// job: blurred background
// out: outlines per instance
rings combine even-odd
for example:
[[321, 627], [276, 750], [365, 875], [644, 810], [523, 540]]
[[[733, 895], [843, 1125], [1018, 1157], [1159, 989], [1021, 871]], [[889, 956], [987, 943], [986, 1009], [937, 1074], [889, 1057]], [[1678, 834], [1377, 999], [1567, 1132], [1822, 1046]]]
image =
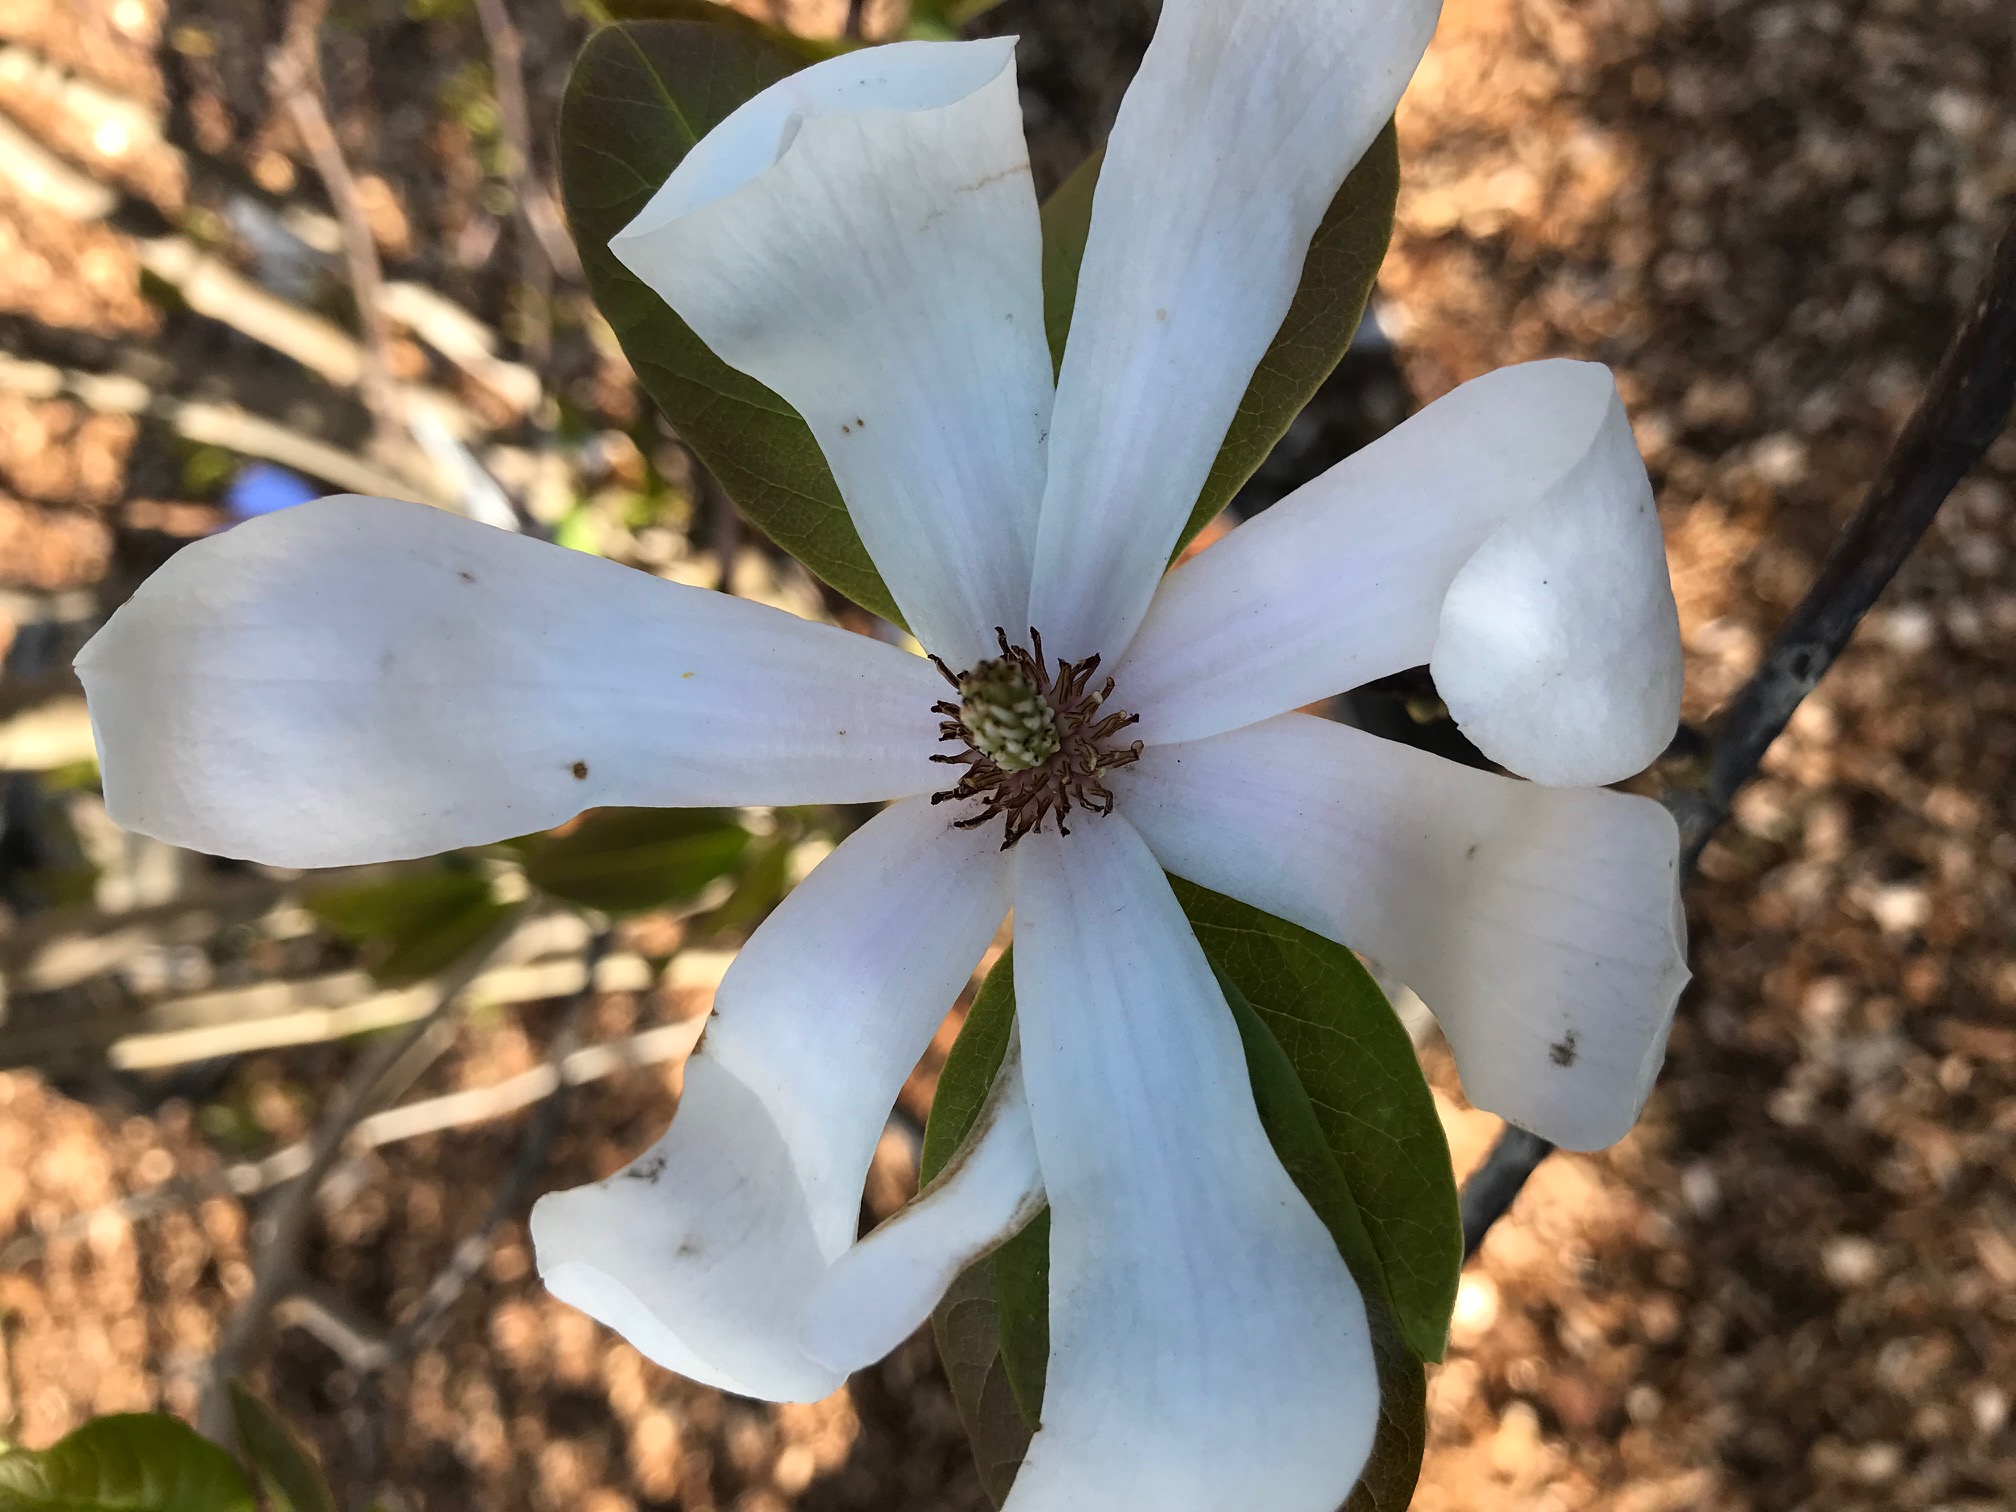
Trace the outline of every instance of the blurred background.
[[[521, 1198], [610, 1172], [664, 1127], [688, 1050], [736, 943], [859, 815], [739, 812], [668, 824], [617, 814], [562, 837], [401, 867], [309, 876], [215, 861], [119, 833], [105, 819], [71, 655], [175, 549], [244, 517], [334, 490], [418, 497], [672, 577], [869, 627], [738, 518], [649, 405], [586, 297], [557, 212], [550, 133], [571, 56], [602, 10], [585, 0], [0, 0], [0, 1437], [39, 1448], [97, 1412], [195, 1409], [219, 1344], [313, 1441], [345, 1494], [381, 1485], [387, 1509], [607, 1512], [984, 1507], [928, 1338], [813, 1406], [769, 1408], [690, 1386], [543, 1294], [532, 1271]], [[1689, 891], [1694, 971], [1664, 1077], [1639, 1130], [1609, 1154], [1549, 1160], [1466, 1275], [1449, 1360], [1433, 1374], [1421, 1510], [2016, 1509], [2016, 433], [2005, 433], [1768, 759]], [[1591, 356], [1615, 367], [1660, 494], [1688, 653], [1688, 719], [1698, 722], [1750, 671], [1907, 415], [2016, 203], [2016, 7], [1989, 0], [1447, 0], [1440, 34], [1402, 108], [1400, 222], [1360, 344], [1233, 509], [1252, 512], [1465, 378], [1529, 357]], [[967, 30], [1017, 33], [1039, 189], [1055, 183], [1104, 133], [1154, 24], [1149, 0], [1001, 0]], [[255, 1289], [256, 1217], [301, 1169], [313, 1121], [361, 1062], [438, 1002], [445, 971], [474, 980], [400, 1063], [395, 1102], [360, 1125], [312, 1210], [298, 1264], [257, 1338], [233, 1340], [226, 1324]], [[809, 36], [904, 34], [918, 22], [899, 0], [737, 0], [750, 15]], [[867, 1192], [872, 1217], [914, 1190], [915, 1138], [957, 1010], [893, 1118]], [[1423, 1046], [1460, 1170], [1477, 1162], [1498, 1124], [1467, 1107], [1431, 1030]]]

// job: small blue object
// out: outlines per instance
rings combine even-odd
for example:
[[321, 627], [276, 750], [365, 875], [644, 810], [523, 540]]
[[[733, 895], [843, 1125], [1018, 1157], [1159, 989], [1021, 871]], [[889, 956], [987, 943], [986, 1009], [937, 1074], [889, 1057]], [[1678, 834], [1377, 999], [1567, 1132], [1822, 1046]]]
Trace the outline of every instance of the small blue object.
[[253, 462], [241, 469], [225, 493], [224, 504], [231, 513], [241, 519], [268, 514], [321, 498], [327, 491], [290, 470], [265, 462]]

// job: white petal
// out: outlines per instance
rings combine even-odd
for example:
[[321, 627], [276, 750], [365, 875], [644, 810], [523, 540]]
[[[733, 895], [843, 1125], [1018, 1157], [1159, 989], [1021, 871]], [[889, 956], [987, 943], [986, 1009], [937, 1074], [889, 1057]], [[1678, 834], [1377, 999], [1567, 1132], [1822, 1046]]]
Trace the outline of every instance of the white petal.
[[718, 991], [714, 1018], [687, 1069], [686, 1089], [669, 1131], [626, 1170], [600, 1183], [541, 1198], [532, 1230], [542, 1274], [554, 1292], [610, 1325], [667, 1368], [744, 1394], [776, 1399], [816, 1399], [842, 1378], [799, 1348], [805, 1306], [828, 1265], [854, 1241], [864, 1177], [898, 1091], [1007, 911], [1009, 868], [990, 844], [950, 828], [950, 816], [917, 798], [888, 808], [851, 836], [785, 900], [744, 947]]
[[1614, 781], [1643, 768], [1672, 738], [1681, 690], [1678, 625], [1649, 483], [1609, 371], [1599, 365], [1555, 360], [1504, 368], [1461, 386], [1169, 574], [1117, 678], [1149, 741], [1184, 741], [1240, 727], [1433, 659], [1437, 684], [1466, 733], [1497, 761], [1538, 780], [1573, 786]]
[[551, 1293], [611, 1327], [656, 1363], [704, 1384], [770, 1400], [819, 1400], [843, 1379], [804, 1355], [797, 1345], [793, 1300], [807, 1297], [826, 1267], [808, 1204], [783, 1139], [762, 1100], [721, 1063], [702, 1051], [688, 1061], [680, 1104], [670, 1130], [640, 1158], [600, 1184], [541, 1197], [529, 1220], [541, 1276]]
[[1677, 730], [1682, 686], [1682, 654], [1677, 617], [1653, 495], [1623, 411], [1613, 391], [1608, 417], [1585, 457], [1533, 506], [1500, 526], [1458, 573], [1444, 602], [1430, 666], [1437, 688], [1459, 727], [1488, 757], [1536, 781], [1564, 787], [1617, 782], [1647, 767], [1665, 748]]
[[810, 1302], [803, 1341], [807, 1354], [840, 1372], [851, 1372], [887, 1355], [923, 1323], [959, 1273], [1023, 1229], [1041, 1210], [1045, 1197], [1017, 1054], [1011, 1042], [1009, 1059], [999, 1074], [978, 1122], [956, 1155], [916, 1199], [872, 1231], [834, 1263]]
[[145, 583], [76, 658], [93, 717], [110, 815], [121, 825], [189, 848], [287, 866], [325, 866], [417, 856], [540, 830], [593, 805], [688, 806], [863, 801], [921, 792], [933, 785], [931, 704], [944, 687], [924, 660], [854, 635], [409, 503], [343, 496], [265, 516], [184, 549]]
[[1440, 0], [1166, 0], [1153, 42], [1119, 112], [1100, 175], [1067, 351], [1059, 376], [1049, 478], [1039, 529], [1031, 622], [1065, 656], [1118, 655], [1138, 625], [1183, 523], [1194, 504], [1250, 378], [1288, 311], [1316, 227], [1346, 176], [1386, 121], [1434, 30]]
[[1650, 800], [1599, 789], [1554, 789], [1481, 772], [1310, 715], [1289, 715], [1205, 740], [1150, 748], [1119, 783], [1119, 803], [1169, 870], [1369, 954], [1419, 994], [1449, 1036], [1469, 1100], [1570, 1149], [1598, 1149], [1622, 1137], [1634, 1121], [1660, 1066], [1673, 1009], [1687, 978], [1678, 886], [1678, 835], [1670, 815]]
[[1377, 1415], [1377, 1388], [1362, 1300], [1329, 1234], [1280, 1166], [1256, 1114], [1240, 1039], [1221, 992], [1152, 854], [1122, 818], [1114, 817], [1024, 839], [1015, 850], [1018, 1022], [1032, 1117], [1051, 1210], [1050, 1355], [1042, 1419], [1007, 1503], [1008, 1512], [1244, 1512], [1331, 1512], [1343, 1502], [1368, 1453]]
[[911, 43], [866, 49], [818, 64], [774, 85], [730, 116], [682, 164], [611, 249], [678, 312], [722, 359], [774, 389], [806, 419], [831, 465], [858, 531], [912, 628], [925, 645], [961, 668], [988, 653], [992, 627], [1022, 628], [1053, 387], [1042, 316], [1040, 227], [1022, 132], [1011, 38], [969, 43]]

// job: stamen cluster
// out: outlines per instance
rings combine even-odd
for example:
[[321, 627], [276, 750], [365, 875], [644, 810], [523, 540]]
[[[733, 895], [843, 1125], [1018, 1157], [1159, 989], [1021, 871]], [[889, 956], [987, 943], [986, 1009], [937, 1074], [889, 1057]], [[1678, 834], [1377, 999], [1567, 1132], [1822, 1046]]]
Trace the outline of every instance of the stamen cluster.
[[961, 745], [959, 752], [934, 754], [932, 761], [968, 768], [956, 787], [933, 794], [933, 803], [979, 798], [986, 803], [982, 813], [954, 822], [958, 828], [976, 829], [999, 817], [1004, 820], [1004, 851], [1055, 814], [1061, 835], [1071, 833], [1063, 819], [1076, 807], [1101, 815], [1112, 812], [1113, 801], [1102, 774], [1137, 761], [1143, 742], [1108, 748], [1106, 743], [1139, 717], [1123, 711], [1099, 713], [1115, 684], [1109, 676], [1096, 690], [1089, 687], [1102, 659], [1097, 654], [1073, 664], [1059, 658], [1054, 678], [1046, 667], [1040, 634], [1030, 628], [1030, 649], [1010, 644], [1002, 627], [996, 628], [1001, 655], [956, 674], [935, 655], [932, 661], [960, 695], [960, 702], [940, 701], [932, 710], [943, 715], [940, 739]]

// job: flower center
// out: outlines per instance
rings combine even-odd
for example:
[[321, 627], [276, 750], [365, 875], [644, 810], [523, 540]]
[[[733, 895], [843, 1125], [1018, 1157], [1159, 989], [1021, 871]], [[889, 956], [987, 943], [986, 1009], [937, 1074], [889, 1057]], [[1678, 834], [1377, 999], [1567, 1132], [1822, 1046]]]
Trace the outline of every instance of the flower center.
[[1001, 655], [956, 674], [938, 657], [930, 658], [959, 694], [959, 702], [940, 701], [932, 709], [943, 716], [941, 739], [962, 749], [932, 756], [934, 761], [968, 768], [956, 787], [933, 794], [932, 803], [978, 798], [986, 805], [981, 813], [955, 822], [957, 828], [978, 828], [998, 817], [1004, 819], [1004, 851], [1055, 814], [1060, 834], [1071, 833], [1063, 820], [1075, 806], [1099, 815], [1112, 812], [1112, 798], [1102, 774], [1138, 760], [1143, 742], [1108, 745], [1117, 732], [1137, 722], [1139, 716], [1122, 711], [1099, 712], [1115, 686], [1110, 676], [1095, 691], [1089, 684], [1101, 661], [1097, 654], [1074, 664], [1059, 659], [1054, 677], [1045, 666], [1040, 635], [1031, 628], [1029, 649], [1009, 644], [1004, 629], [996, 628]]

